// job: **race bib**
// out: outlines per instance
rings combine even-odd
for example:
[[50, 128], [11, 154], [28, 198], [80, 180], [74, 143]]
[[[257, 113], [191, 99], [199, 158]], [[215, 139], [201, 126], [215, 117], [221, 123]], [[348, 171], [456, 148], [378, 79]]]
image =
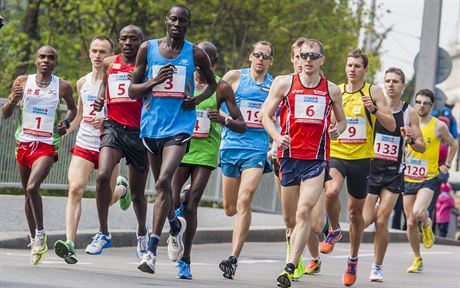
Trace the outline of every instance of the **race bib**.
[[320, 123], [324, 120], [324, 116], [326, 104], [326, 98], [314, 95], [303, 95], [295, 94], [295, 111], [294, 115], [296, 119], [296, 122], [311, 123]]
[[44, 137], [51, 137], [53, 133], [54, 128], [55, 116], [56, 111], [54, 105], [29, 105], [23, 112], [23, 121], [22, 125], [23, 133], [35, 136]]
[[[152, 88], [152, 93], [153, 97], [168, 98], [184, 98], [185, 94], [186, 70], [186, 66], [175, 66], [175, 70], [172, 79], [167, 80], [161, 84], [157, 85]], [[154, 65], [151, 67], [152, 71], [152, 76], [151, 74], [152, 79], [156, 77], [160, 69], [164, 65]]]
[[134, 99], [130, 99], [128, 93], [128, 89], [130, 85], [130, 81], [128, 78], [128, 73], [120, 73], [116, 74], [109, 74], [108, 79], [108, 83], [110, 98], [110, 102], [136, 102], [136, 100]]
[[208, 138], [210, 129], [211, 123], [210, 119], [208, 118], [208, 114], [206, 110], [196, 110], [196, 113], [197, 117], [196, 122], [192, 136], [194, 138]]
[[365, 117], [347, 117], [347, 127], [345, 131], [338, 137], [340, 143], [345, 143], [356, 144], [365, 143], [366, 141], [366, 121]]
[[83, 106], [83, 121], [88, 122], [92, 122], [92, 121], [95, 117], [99, 116], [104, 113], [102, 112], [98, 112], [94, 111], [94, 103], [97, 98], [97, 96], [88, 94], [81, 94]]
[[408, 158], [406, 162], [406, 168], [404, 173], [405, 177], [410, 179], [417, 180], [424, 180], [427, 178], [428, 166], [428, 160], [424, 160], [411, 158]]
[[263, 126], [261, 122], [260, 121], [259, 116], [262, 106], [263, 102], [247, 100], [242, 100], [240, 106], [240, 110], [242, 114], [248, 128], [263, 128]]
[[398, 156], [400, 140], [400, 136], [394, 136], [377, 133], [376, 132], [374, 147], [375, 158], [393, 161], [398, 161]]

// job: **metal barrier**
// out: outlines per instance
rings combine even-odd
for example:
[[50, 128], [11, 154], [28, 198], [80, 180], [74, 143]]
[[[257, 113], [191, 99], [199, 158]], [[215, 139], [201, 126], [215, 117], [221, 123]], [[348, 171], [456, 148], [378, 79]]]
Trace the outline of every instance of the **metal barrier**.
[[[15, 159], [15, 149], [16, 141], [14, 136], [18, 120], [18, 114], [16, 110], [14, 115], [7, 119], [0, 118], [0, 188], [9, 187], [22, 188], [17, 168], [17, 163]], [[59, 154], [59, 161], [54, 164], [48, 176], [41, 187], [45, 189], [55, 189], [68, 190], [68, 168], [72, 154], [69, 152], [75, 143], [76, 131], [72, 133], [65, 136], [61, 144]], [[264, 175], [253, 200], [253, 209], [257, 211], [275, 213], [281, 213], [281, 209], [272, 173]], [[221, 184], [221, 174], [220, 167], [214, 171], [203, 195], [203, 199], [207, 201], [222, 202]], [[150, 172], [146, 187], [146, 194], [155, 195], [154, 180]], [[86, 189], [88, 191], [95, 191], [95, 173], [93, 173]], [[123, 158], [121, 168], [121, 175], [127, 175], [127, 168]], [[0, 106], [5, 103], [7, 99], [0, 99]], [[66, 106], [61, 105], [61, 110], [66, 112]]]

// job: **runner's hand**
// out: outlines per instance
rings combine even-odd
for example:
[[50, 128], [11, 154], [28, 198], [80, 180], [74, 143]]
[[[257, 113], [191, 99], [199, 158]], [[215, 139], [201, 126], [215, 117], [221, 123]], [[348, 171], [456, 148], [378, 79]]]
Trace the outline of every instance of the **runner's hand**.
[[340, 132], [335, 125], [333, 127], [332, 123], [329, 127], [328, 132], [329, 136], [331, 140], [335, 140], [340, 136]]
[[277, 140], [275, 141], [277, 142], [279, 147], [280, 147], [284, 150], [289, 148], [290, 142], [290, 136], [288, 135], [279, 135]]
[[14, 88], [13, 91], [13, 96], [9, 101], [13, 104], [17, 104], [23, 96], [24, 91], [19, 82], [18, 83]]
[[372, 113], [373, 112], [377, 109], [369, 96], [362, 96], [361, 98], [364, 104], [364, 105], [368, 111]]
[[57, 131], [60, 136], [61, 134], [61, 136], [66, 134], [67, 130], [64, 123], [63, 122], [59, 122], [57, 127]]
[[219, 112], [215, 110], [209, 110], [207, 111], [208, 115], [208, 119], [209, 118], [211, 122], [215, 122], [219, 123], [223, 125], [225, 124], [225, 118], [219, 114]]
[[104, 99], [99, 99], [99, 98], [95, 100], [94, 104], [93, 108], [94, 106], [94, 111], [98, 112], [102, 111], [102, 110], [104, 106], [104, 101], [105, 103]]
[[191, 110], [195, 109], [196, 105], [198, 105], [199, 104], [197, 98], [198, 97], [189, 96], [185, 96], [184, 101], [184, 109], [187, 110]]
[[172, 80], [174, 72], [176, 69], [174, 65], [170, 63], [168, 63], [160, 68], [157, 74], [153, 80], [154, 85], [152, 86], [156, 86], [163, 83], [164, 82], [169, 79]]
[[92, 121], [92, 126], [96, 129], [100, 129], [102, 125], [102, 123], [104, 119], [105, 118], [102, 118], [94, 117]]
[[409, 126], [405, 126], [400, 128], [401, 135], [406, 142], [411, 139], [414, 139], [414, 133], [411, 127]]

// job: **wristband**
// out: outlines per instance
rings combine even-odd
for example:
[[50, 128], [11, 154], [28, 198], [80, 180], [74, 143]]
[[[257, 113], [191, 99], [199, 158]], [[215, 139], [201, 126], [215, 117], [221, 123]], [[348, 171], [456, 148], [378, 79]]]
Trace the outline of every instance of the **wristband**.
[[410, 140], [409, 144], [411, 145], [415, 144], [416, 140], [414, 138], [410, 138]]
[[68, 119], [64, 119], [62, 123], [63, 123], [67, 130], [68, 129], [70, 128], [70, 123], [71, 123]]
[[370, 113], [373, 114], [375, 115], [378, 110], [377, 106], [374, 105], [374, 110]]
[[446, 162], [445, 164], [444, 162], [444, 166], [448, 168], [449, 170], [451, 167], [451, 165]]

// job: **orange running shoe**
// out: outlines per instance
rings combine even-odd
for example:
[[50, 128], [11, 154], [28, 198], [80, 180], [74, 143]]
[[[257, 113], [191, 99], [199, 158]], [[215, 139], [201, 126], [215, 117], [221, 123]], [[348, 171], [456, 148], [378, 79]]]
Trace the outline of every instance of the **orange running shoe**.
[[341, 239], [342, 237], [342, 232], [340, 229], [338, 232], [334, 232], [334, 230], [329, 230], [329, 232], [326, 238], [320, 244], [320, 252], [324, 254], [329, 254], [333, 250], [335, 243]]
[[348, 258], [347, 262], [347, 266], [342, 277], [342, 283], [346, 286], [351, 286], [356, 282], [357, 276], [357, 267], [358, 261], [353, 261]]

